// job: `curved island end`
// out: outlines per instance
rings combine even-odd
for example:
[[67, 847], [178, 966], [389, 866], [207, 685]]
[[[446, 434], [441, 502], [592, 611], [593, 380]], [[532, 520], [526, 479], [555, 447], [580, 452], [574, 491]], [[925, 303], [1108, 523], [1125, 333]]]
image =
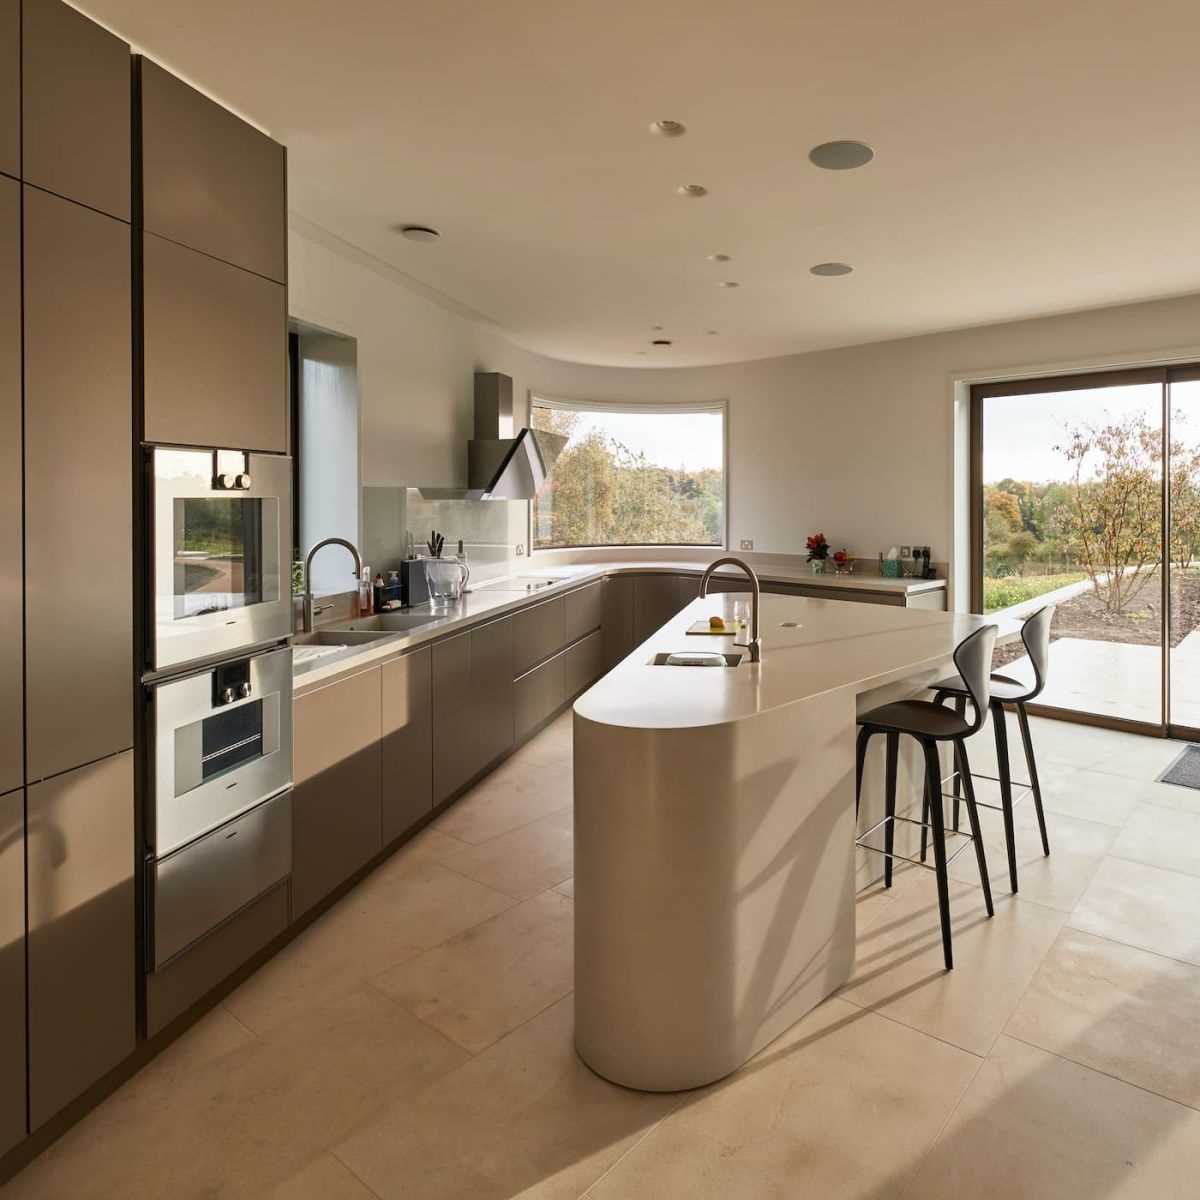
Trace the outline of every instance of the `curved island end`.
[[[655, 655], [701, 649], [737, 653], [729, 636], [689, 635], [688, 628], [718, 612], [732, 619], [733, 593], [695, 600], [583, 695], [574, 706], [575, 893], [575, 1006], [577, 1051], [590, 1068], [611, 1081], [645, 1091], [675, 1091], [704, 1085], [732, 1072], [846, 981], [855, 965], [855, 889], [880, 874], [881, 859], [866, 865], [855, 845], [854, 754], [857, 709], [920, 692], [949, 665], [955, 645], [983, 619], [955, 614], [772, 595], [762, 596], [762, 661], [729, 668], [652, 665]], [[869, 762], [863, 790], [864, 824], [883, 814], [877, 763]], [[919, 799], [921, 770], [902, 761], [900, 796]]]

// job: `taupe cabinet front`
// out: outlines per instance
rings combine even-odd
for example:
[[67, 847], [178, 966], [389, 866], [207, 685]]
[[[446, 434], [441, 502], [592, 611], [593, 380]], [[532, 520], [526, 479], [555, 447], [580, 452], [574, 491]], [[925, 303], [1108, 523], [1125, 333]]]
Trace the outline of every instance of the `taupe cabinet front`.
[[505, 618], [438, 642], [432, 647], [434, 772], [434, 803], [442, 803], [513, 745], [513, 645], [511, 620]]
[[0, 177], [0, 794], [19, 788], [24, 782], [23, 758], [22, 535], [21, 359], [20, 184]]
[[[633, 637], [636, 645], [648, 638], [679, 612], [698, 592], [698, 582], [673, 574], [649, 574], [634, 576], [633, 609]], [[692, 591], [686, 590], [689, 584]]]
[[424, 648], [382, 665], [382, 843], [387, 846], [433, 810], [432, 747], [432, 700], [431, 649]]
[[130, 46], [60, 0], [24, 0], [21, 35], [23, 152], [22, 175], [24, 181], [128, 222], [130, 218]]
[[0, 1156], [24, 1137], [26, 1125], [25, 1002], [24, 792], [19, 790], [0, 796]]
[[16, 178], [20, 173], [20, 0], [0, 0], [0, 172]]
[[378, 666], [296, 697], [294, 704], [294, 761], [292, 919], [302, 915], [368, 862], [382, 847], [381, 816], [381, 670]]
[[143, 220], [145, 230], [279, 283], [286, 283], [286, 233], [285, 148], [149, 60], [141, 59]]
[[[126, 224], [40, 190], [25, 186], [25, 422], [27, 778], [35, 781], [128, 748], [133, 744], [132, 575], [132, 463], [130, 234]], [[91, 581], [84, 612], [80, 608], [78, 581]]]
[[288, 450], [286, 385], [287, 307], [285, 286], [148, 233], [143, 238], [143, 293], [145, 438], [148, 442], [282, 452]]
[[135, 1047], [135, 954], [133, 752], [128, 751], [31, 786], [28, 790], [28, 906], [30, 1125], [34, 1130], [123, 1060]]

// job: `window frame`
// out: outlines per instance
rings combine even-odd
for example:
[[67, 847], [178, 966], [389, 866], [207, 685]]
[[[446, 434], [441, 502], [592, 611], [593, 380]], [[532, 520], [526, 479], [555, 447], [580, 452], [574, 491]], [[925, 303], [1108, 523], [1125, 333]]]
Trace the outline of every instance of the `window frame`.
[[690, 549], [727, 550], [729, 545], [730, 497], [730, 421], [728, 399], [705, 401], [644, 401], [586, 400], [551, 395], [531, 388], [527, 395], [527, 425], [533, 426], [533, 408], [539, 407], [578, 412], [602, 412], [669, 415], [720, 412], [722, 421], [721, 439], [722, 477], [722, 511], [719, 541], [715, 543], [657, 543], [635, 542], [582, 543], [553, 547], [535, 547], [534, 500], [528, 502], [527, 523], [527, 540], [530, 556], [593, 549]]

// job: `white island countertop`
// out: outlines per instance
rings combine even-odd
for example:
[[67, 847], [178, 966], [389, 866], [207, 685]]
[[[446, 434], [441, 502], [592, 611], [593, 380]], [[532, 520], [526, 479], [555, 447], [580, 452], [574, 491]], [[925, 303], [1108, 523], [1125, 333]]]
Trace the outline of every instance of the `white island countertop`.
[[[715, 594], [693, 601], [576, 701], [575, 714], [590, 721], [629, 728], [674, 729], [727, 724], [838, 690], [867, 691], [948, 662], [958, 642], [983, 623], [997, 624], [1004, 639], [1017, 633], [1016, 623], [963, 614], [766, 594], [761, 597], [762, 662], [751, 663], [748, 650], [734, 646], [731, 635], [690, 635], [686, 630], [715, 613], [731, 617], [733, 594]], [[732, 669], [650, 665], [655, 654], [698, 650], [743, 653], [743, 662]]]

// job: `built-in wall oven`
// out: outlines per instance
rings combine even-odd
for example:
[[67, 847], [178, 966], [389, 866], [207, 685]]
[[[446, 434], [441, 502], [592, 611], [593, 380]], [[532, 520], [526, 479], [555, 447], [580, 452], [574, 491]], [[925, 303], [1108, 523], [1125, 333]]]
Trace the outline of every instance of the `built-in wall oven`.
[[287, 877], [291, 872], [292, 652], [288, 646], [244, 657], [229, 659], [211, 668], [156, 683], [150, 689], [150, 724], [153, 739], [152, 798], [148, 808], [147, 910], [151, 969], [157, 969], [243, 907]]
[[149, 630], [148, 666], [156, 671], [204, 659], [235, 653], [291, 635], [291, 460], [285, 456], [226, 450], [193, 450], [157, 446], [150, 450], [150, 569], [153, 612]]

